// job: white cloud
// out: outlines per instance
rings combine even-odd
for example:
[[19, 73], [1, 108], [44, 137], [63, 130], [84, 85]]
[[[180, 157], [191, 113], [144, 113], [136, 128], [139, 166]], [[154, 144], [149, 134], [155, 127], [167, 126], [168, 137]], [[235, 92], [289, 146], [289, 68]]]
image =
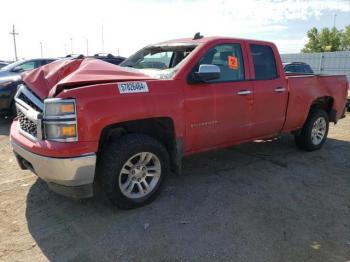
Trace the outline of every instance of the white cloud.
[[306, 20], [311, 17], [319, 17], [325, 10], [340, 11], [345, 12], [350, 11], [350, 1], [322, 0], [313, 0], [307, 1], [296, 0], [274, 1], [265, 1], [245, 0], [243, 5], [241, 4], [238, 5], [236, 1], [225, 0], [223, 6], [227, 15], [241, 19], [244, 19], [251, 23], [254, 23], [260, 25], [267, 25], [273, 23], [283, 22], [287, 20]]
[[[101, 36], [101, 26], [103, 21], [104, 27], [105, 51], [116, 54], [119, 47], [121, 55], [128, 55], [147, 44], [168, 39], [190, 36], [199, 31], [206, 35], [220, 35], [241, 37], [258, 38], [263, 33], [273, 33], [288, 36], [285, 22], [296, 20], [306, 20], [312, 17], [319, 17], [324, 11], [350, 11], [350, 1], [321, 0], [300, 1], [296, 0], [276, 1], [263, 1], [249, 0], [241, 1], [219, 0], [205, 0], [189, 1], [179, 0], [151, 1], [131, 0], [127, 1], [115, 0], [83, 1], [85, 0], [65, 0], [55, 1], [36, 0], [8, 1], [2, 3], [2, 11], [0, 27], [1, 44], [0, 57], [9, 59], [13, 57], [13, 44], [9, 32], [14, 22], [19, 33], [18, 40], [18, 52], [20, 57], [31, 57], [40, 56], [40, 41], [43, 42], [45, 56], [62, 56], [70, 52], [70, 38], [73, 39], [73, 53], [86, 53], [86, 42], [85, 38], [89, 38], [89, 46], [90, 54], [102, 51]], [[281, 39], [280, 43], [287, 47], [287, 41]], [[15, 16], [10, 10], [16, 10]]]

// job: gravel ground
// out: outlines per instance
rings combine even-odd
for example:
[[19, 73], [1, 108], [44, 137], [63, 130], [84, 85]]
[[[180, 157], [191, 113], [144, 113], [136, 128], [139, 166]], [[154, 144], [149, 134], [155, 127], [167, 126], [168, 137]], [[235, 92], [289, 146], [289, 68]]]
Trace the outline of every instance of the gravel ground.
[[116, 210], [102, 195], [82, 202], [73, 201], [50, 192], [45, 184], [30, 172], [19, 170], [8, 143], [9, 121], [0, 120], [0, 261], [217, 261], [318, 261], [350, 262], [350, 117], [346, 119], [330, 130], [329, 139], [322, 150], [309, 153], [297, 150], [292, 136], [288, 135], [269, 141], [258, 141], [243, 145], [193, 156], [186, 158], [182, 176], [169, 176], [158, 199], [149, 206], [129, 211]]

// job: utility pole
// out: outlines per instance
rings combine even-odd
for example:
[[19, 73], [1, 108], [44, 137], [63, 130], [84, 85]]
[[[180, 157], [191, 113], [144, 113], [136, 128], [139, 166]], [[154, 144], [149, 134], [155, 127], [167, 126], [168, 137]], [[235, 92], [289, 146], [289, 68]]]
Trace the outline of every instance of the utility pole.
[[15, 61], [19, 60], [18, 59], [17, 53], [16, 40], [16, 35], [20, 34], [16, 32], [15, 31], [15, 25], [13, 25], [13, 29], [12, 32], [9, 33], [13, 36], [14, 45], [15, 57]]
[[84, 38], [86, 39], [86, 55], [89, 56], [89, 45], [88, 38]]
[[104, 26], [102, 22], [102, 36], [101, 34], [102, 40], [102, 53], [104, 53]]
[[70, 38], [70, 44], [71, 50], [71, 54], [73, 54], [73, 40], [74, 39]]
[[336, 23], [336, 19], [337, 15], [335, 12], [333, 19], [333, 26], [335, 29]]
[[43, 58], [43, 45], [41, 41], [40, 44], [40, 48], [41, 54], [41, 58]]

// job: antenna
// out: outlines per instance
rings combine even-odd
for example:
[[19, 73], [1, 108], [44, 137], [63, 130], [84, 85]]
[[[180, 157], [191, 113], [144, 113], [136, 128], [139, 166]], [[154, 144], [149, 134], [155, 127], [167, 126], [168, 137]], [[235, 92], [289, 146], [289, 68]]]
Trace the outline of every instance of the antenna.
[[194, 36], [193, 40], [195, 40], [203, 38], [203, 36], [199, 33], [201, 32], [197, 32]]

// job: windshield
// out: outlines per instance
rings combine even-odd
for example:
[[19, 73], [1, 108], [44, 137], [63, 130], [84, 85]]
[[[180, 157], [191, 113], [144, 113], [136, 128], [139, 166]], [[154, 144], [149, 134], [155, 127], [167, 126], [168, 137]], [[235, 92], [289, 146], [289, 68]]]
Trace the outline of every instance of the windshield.
[[141, 71], [154, 77], [163, 78], [168, 78], [172, 76], [178, 69], [187, 56], [196, 48], [197, 44], [187, 43], [174, 43], [166, 45], [161, 45], [149, 46], [141, 50], [124, 61], [119, 65], [125, 67], [130, 67]]

